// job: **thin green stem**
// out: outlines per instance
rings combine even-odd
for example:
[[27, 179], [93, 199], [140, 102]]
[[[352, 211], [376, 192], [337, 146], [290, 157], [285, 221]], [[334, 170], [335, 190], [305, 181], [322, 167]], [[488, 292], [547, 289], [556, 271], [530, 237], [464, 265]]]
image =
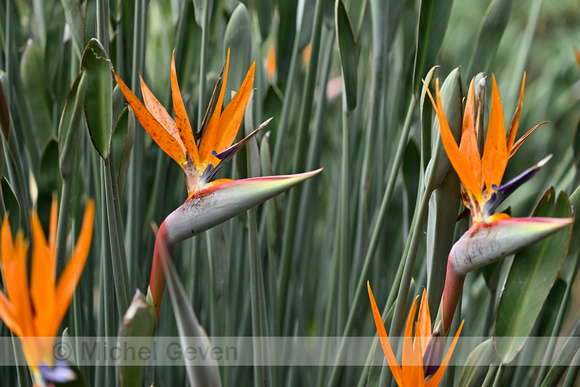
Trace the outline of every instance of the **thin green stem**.
[[[304, 150], [307, 138], [307, 130], [310, 122], [315, 83], [318, 64], [321, 34], [323, 19], [323, 0], [318, 0], [316, 5], [311, 47], [311, 55], [306, 78], [306, 84], [303, 93], [298, 126], [297, 140], [294, 148], [293, 165], [293, 173], [302, 170], [304, 165]], [[288, 301], [288, 291], [290, 280], [295, 237], [297, 216], [299, 205], [300, 191], [300, 187], [296, 187], [290, 191], [286, 215], [283, 240], [283, 247], [281, 261], [281, 269], [278, 298], [279, 305], [286, 305]], [[285, 309], [281, 308], [280, 312], [281, 316], [280, 321], [282, 325], [278, 327], [281, 332], [285, 323]]]
[[377, 219], [359, 278], [357, 282], [351, 307], [347, 321], [337, 353], [335, 363], [333, 367], [328, 385], [333, 386], [337, 385], [339, 374], [338, 361], [343, 355], [346, 348], [346, 340], [343, 338], [348, 336], [353, 330], [358, 311], [363, 299], [364, 291], [366, 282], [377, 247], [382, 236], [382, 231], [386, 218], [387, 211], [394, 188], [400, 166], [401, 166], [413, 115], [417, 101], [413, 98], [410, 102], [408, 109], [406, 118], [397, 149], [396, 155], [392, 165], [386, 189], [383, 196]]

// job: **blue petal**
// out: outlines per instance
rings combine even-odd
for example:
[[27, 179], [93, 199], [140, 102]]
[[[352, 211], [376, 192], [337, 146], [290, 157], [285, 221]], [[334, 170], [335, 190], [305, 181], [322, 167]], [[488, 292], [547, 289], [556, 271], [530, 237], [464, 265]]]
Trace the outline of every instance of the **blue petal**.
[[57, 360], [53, 368], [42, 362], [38, 367], [38, 368], [44, 380], [48, 382], [57, 383], [65, 383], [76, 380], [76, 375], [74, 372], [65, 361], [59, 361]]
[[528, 169], [506, 183], [498, 187], [494, 185], [492, 187], [494, 191], [491, 196], [490, 200], [485, 205], [484, 210], [486, 214], [493, 214], [502, 202], [514, 192], [522, 185], [531, 179], [540, 169], [544, 165], [549, 161], [552, 155], [549, 155], [534, 166]]

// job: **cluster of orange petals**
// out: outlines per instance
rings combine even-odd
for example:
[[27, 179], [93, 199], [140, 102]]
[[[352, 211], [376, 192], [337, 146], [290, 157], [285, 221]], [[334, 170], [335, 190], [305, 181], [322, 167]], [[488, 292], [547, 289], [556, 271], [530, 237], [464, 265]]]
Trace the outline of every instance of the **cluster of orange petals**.
[[446, 355], [438, 369], [429, 379], [425, 380], [423, 361], [423, 357], [427, 349], [430, 340], [432, 336], [430, 313], [425, 289], [423, 292], [419, 309], [418, 319], [415, 325], [415, 335], [414, 340], [412, 336], [414, 316], [415, 318], [418, 296], [414, 300], [407, 321], [403, 340], [402, 359], [401, 366], [398, 362], [390, 345], [380, 312], [376, 304], [370, 285], [367, 283], [368, 292], [373, 312], [373, 316], [378, 333], [382, 348], [392, 374], [398, 386], [402, 387], [421, 386], [433, 387], [438, 386], [448, 365], [464, 323], [461, 323]]
[[6, 295], [0, 291], [0, 316], [8, 328], [22, 340], [25, 355], [30, 366], [34, 370], [42, 363], [53, 365], [53, 344], [61, 322], [67, 310], [87, 259], [91, 243], [94, 218], [94, 202], [89, 200], [86, 207], [84, 218], [77, 244], [69, 261], [57, 283], [55, 279], [56, 273], [56, 259], [57, 203], [54, 199], [51, 208], [49, 236], [47, 241], [37, 214], [33, 211], [31, 217], [31, 222], [33, 245], [30, 284], [28, 279], [27, 260], [28, 243], [25, 239], [22, 230], [18, 231], [13, 242], [12, 231], [7, 217], [4, 218], [1, 231], [1, 244], [2, 270]]
[[171, 83], [173, 107], [175, 114], [175, 121], [171, 117], [167, 111], [154, 96], [141, 77], [141, 87], [144, 105], [114, 71], [114, 75], [121, 90], [144, 128], [159, 147], [181, 166], [185, 174], [189, 197], [202, 188], [228, 181], [227, 179], [221, 179], [210, 183], [201, 178], [203, 173], [210, 165], [214, 168], [220, 163], [220, 159], [215, 156], [230, 147], [236, 138], [252, 89], [255, 68], [255, 64], [252, 64], [239, 90], [222, 112], [223, 103], [227, 81], [229, 65], [229, 50], [221, 88], [214, 111], [208, 122], [202, 125], [202, 135], [197, 145], [195, 140], [180, 91], [177, 79], [174, 55], [172, 56], [171, 77]]
[[517, 108], [506, 135], [502, 105], [495, 77], [492, 75], [492, 103], [484, 148], [482, 157], [478, 147], [478, 138], [484, 134], [478, 124], [482, 113], [482, 103], [478, 104], [476, 112], [474, 81], [470, 83], [463, 119], [461, 141], [458, 147], [449, 126], [442, 106], [438, 79], [436, 83], [436, 102], [427, 88], [428, 93], [438, 117], [442, 141], [448, 157], [459, 177], [467, 197], [464, 201], [465, 205], [470, 209], [474, 223], [487, 223], [510, 217], [506, 214], [486, 214], [484, 209], [485, 205], [490, 199], [495, 186], [500, 186], [509, 159], [517, 150], [528, 136], [543, 123], [536, 126], [529, 131], [515, 143], [515, 139], [523, 101], [525, 82], [524, 74]]

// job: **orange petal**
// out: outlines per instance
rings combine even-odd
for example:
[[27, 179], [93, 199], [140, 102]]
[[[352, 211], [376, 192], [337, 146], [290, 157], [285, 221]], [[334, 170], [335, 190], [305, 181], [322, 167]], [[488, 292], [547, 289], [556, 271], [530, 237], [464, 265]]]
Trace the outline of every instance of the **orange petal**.
[[273, 43], [271, 43], [267, 55], [265, 65], [267, 76], [268, 82], [270, 82], [271, 83], [274, 77], [276, 70], [276, 51]]
[[482, 197], [481, 187], [472, 170], [468, 162], [463, 155], [456, 143], [445, 116], [441, 101], [438, 78], [436, 81], [436, 96], [437, 102], [436, 104], [427, 86], [426, 87], [427, 94], [431, 100], [438, 117], [442, 142], [448, 157], [452, 165], [459, 177], [465, 190], [473, 194], [478, 201], [480, 201]]
[[426, 290], [424, 289], [422, 294], [418, 317], [418, 328], [415, 333], [416, 339], [420, 337], [421, 347], [421, 353], [424, 354], [432, 334], [431, 325], [431, 320]]
[[5, 296], [1, 291], [0, 294], [0, 317], [4, 323], [14, 334], [18, 336], [22, 336], [22, 332], [20, 326], [20, 322], [18, 317], [15, 313], [15, 310], [13, 305]]
[[219, 135], [220, 127], [220, 120], [227, 81], [229, 66], [229, 48], [228, 51], [220, 93], [213, 113], [206, 129], [199, 143], [199, 150], [201, 169], [205, 169], [209, 163], [213, 160], [212, 151], [216, 149], [211, 147], [216, 143], [216, 139]]
[[176, 72], [174, 56], [174, 51], [172, 55], [171, 76], [172, 97], [176, 120], [175, 120], [181, 141], [184, 145], [194, 165], [198, 165], [199, 159], [198, 150], [196, 145], [191, 127], [179, 88]]
[[413, 338], [412, 334], [413, 322], [415, 317], [417, 304], [417, 297], [415, 297], [412, 305], [407, 319], [403, 342], [402, 357], [402, 364], [403, 374], [405, 374], [405, 368], [413, 366]]
[[[218, 154], [231, 146], [235, 139], [239, 130], [242, 120], [244, 116], [247, 104], [252, 92], [255, 68], [255, 61], [251, 66], [239, 90], [230, 102], [229, 102], [220, 118], [220, 130], [217, 136], [217, 141], [214, 145], [214, 149]], [[212, 160], [217, 163], [220, 161], [216, 157], [212, 157]]]
[[482, 185], [481, 170], [481, 158], [478, 147], [478, 142], [475, 125], [475, 121], [474, 106], [475, 102], [474, 81], [472, 78], [469, 88], [463, 120], [461, 141], [460, 144], [460, 150], [466, 159], [480, 186]]
[[374, 319], [381, 345], [390, 369], [397, 384], [401, 386], [402, 381], [401, 368], [398, 363], [388, 340], [387, 334], [383, 324], [382, 318], [375, 301], [369, 282], [367, 282], [367, 287], [372, 309]]
[[514, 143], [517, 130], [522, 107], [524, 94], [526, 73], [524, 71], [521, 88], [519, 101], [511, 123], [508, 132], [506, 145], [506, 149], [511, 152], [512, 147]]
[[13, 256], [9, 261], [12, 261], [8, 272], [4, 272], [4, 278], [10, 275], [13, 292], [8, 294], [15, 309], [15, 314], [19, 316], [23, 335], [28, 336], [35, 336], [36, 332], [34, 330], [32, 310], [29, 286], [28, 278], [27, 261], [28, 242], [24, 238], [23, 232], [20, 229], [17, 234], [14, 245]]
[[511, 150], [509, 156], [510, 158], [514, 154], [528, 137], [530, 135], [538, 128], [543, 125], [549, 122], [550, 121], [545, 121], [538, 124], [532, 128], [521, 137], [511, 148]]
[[[35, 310], [34, 322], [36, 330], [36, 334], [41, 335], [44, 333], [55, 335], [57, 332], [44, 332], [54, 317], [55, 297], [55, 279], [53, 274], [54, 268], [54, 257], [50, 255], [50, 249], [45, 237], [43, 229], [37, 214], [33, 211], [31, 215], [31, 223], [33, 242], [30, 294]], [[56, 217], [51, 214], [51, 226]]]
[[579, 68], [580, 68], [580, 51], [575, 47], [574, 46], [574, 51], [577, 63]]
[[[425, 384], [424, 379], [425, 381], [423, 362], [423, 353], [421, 347], [421, 340], [417, 340], [415, 337], [413, 344], [413, 360], [412, 366], [410, 370], [410, 386], [424, 386]], [[416, 324], [416, 329], [418, 328], [418, 324]]]
[[118, 75], [113, 71], [116, 80], [121, 90], [141, 124], [153, 140], [157, 143], [160, 148], [181, 166], [185, 165], [186, 158], [179, 143], [172, 137], [147, 109], [135, 95], [126, 85]]
[[433, 376], [426, 382], [426, 387], [434, 387], [438, 386], [442, 378], [452, 355], [464, 323], [463, 320], [459, 327], [452, 343], [447, 353], [440, 366]]
[[505, 126], [503, 119], [503, 112], [501, 102], [501, 98], [498, 90], [496, 81], [494, 76], [492, 76], [492, 103], [485, 144], [482, 161], [482, 170], [485, 183], [487, 190], [487, 195], [491, 195], [492, 189], [492, 185], [501, 185], [501, 181], [503, 177], [509, 156], [507, 151], [506, 144]]
[[73, 294], [84, 267], [90, 248], [92, 237], [94, 218], [94, 202], [91, 198], [87, 203], [84, 216], [83, 222], [78, 240], [73, 253], [58, 282], [56, 290], [56, 298], [57, 302], [55, 316], [53, 320], [56, 327], [50, 327], [58, 331], [58, 327], [70, 303]]

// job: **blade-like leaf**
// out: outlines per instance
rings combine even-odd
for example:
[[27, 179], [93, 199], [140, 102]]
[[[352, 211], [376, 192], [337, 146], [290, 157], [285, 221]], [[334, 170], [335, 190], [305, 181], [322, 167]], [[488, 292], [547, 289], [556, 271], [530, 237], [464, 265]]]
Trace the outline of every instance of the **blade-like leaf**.
[[[571, 235], [571, 225], [554, 235], [519, 252], [514, 259], [500, 299], [496, 316], [494, 345], [503, 363], [509, 363], [522, 348], [537, 318], [557, 276], [566, 254]], [[554, 212], [554, 189], [549, 189], [533, 214], [537, 216], [555, 216], [561, 218], [569, 218], [571, 214], [570, 204], [566, 193], [561, 193], [557, 199]]]
[[344, 97], [346, 101], [346, 106], [349, 112], [354, 110], [357, 104], [357, 76], [356, 53], [356, 48], [354, 36], [350, 19], [347, 11], [342, 0], [337, 0], [335, 8], [336, 28], [336, 32], [339, 48], [341, 63], [343, 86]]
[[100, 156], [105, 159], [109, 156], [112, 132], [112, 86], [110, 62], [101, 44], [96, 39], [92, 39], [84, 50], [81, 67], [85, 72], [87, 85], [84, 106], [85, 116], [90, 136], [93, 144]]

